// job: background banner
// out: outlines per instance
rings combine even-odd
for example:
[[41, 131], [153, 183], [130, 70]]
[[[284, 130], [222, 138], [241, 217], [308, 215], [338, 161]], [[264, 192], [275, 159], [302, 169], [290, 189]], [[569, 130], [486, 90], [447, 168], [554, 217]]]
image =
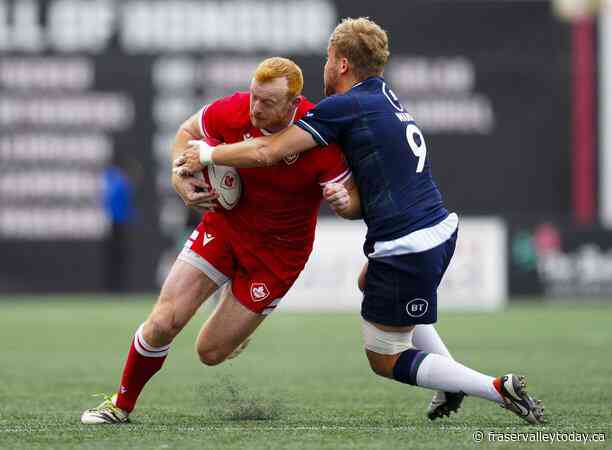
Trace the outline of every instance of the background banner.
[[511, 295], [543, 295], [550, 298], [568, 297], [573, 300], [586, 297], [605, 298], [612, 298], [612, 232], [599, 227], [579, 228], [570, 225], [551, 222], [542, 222], [533, 224], [512, 224], [510, 228], [509, 251], [509, 287]]
[[[260, 1], [215, 1], [1, 0], [0, 5], [0, 245], [2, 257], [0, 291], [137, 291], [157, 289], [181, 246], [188, 212], [170, 186], [169, 149], [178, 125], [206, 103], [237, 90], [247, 90], [251, 74], [260, 60], [271, 55], [289, 56], [301, 65], [305, 76], [305, 94], [315, 102], [322, 97], [322, 73], [328, 36], [340, 17], [369, 15], [390, 32], [392, 57], [385, 75], [405, 106], [424, 129], [434, 173], [450, 209], [464, 215], [502, 216], [516, 212], [565, 216], [569, 213], [569, 131], [556, 125], [569, 122], [569, 72], [566, 28], [552, 16], [549, 1], [503, 2], [414, 0], [399, 13], [366, 0]], [[125, 200], [134, 208], [129, 220], [119, 223], [107, 207], [116, 187], [105, 174], [117, 170], [127, 182]]]

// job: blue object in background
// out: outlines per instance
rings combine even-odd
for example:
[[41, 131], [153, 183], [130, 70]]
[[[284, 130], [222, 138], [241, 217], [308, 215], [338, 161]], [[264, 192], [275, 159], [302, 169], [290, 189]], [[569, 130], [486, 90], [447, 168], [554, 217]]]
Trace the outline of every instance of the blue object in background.
[[129, 222], [134, 213], [133, 196], [133, 188], [132, 184], [121, 169], [111, 166], [104, 170], [104, 196], [103, 200], [106, 213], [113, 223], [122, 224]]

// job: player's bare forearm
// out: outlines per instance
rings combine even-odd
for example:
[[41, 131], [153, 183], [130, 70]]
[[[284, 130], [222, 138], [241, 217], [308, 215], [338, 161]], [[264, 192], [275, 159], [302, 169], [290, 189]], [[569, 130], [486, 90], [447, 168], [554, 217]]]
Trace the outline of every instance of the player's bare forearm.
[[[183, 153], [189, 146], [189, 141], [202, 138], [199, 123], [199, 113], [197, 112], [182, 123], [175, 136], [171, 149], [170, 159], [171, 163]], [[187, 196], [190, 194], [186, 191], [185, 184], [176, 173], [172, 169], [171, 174], [171, 183], [174, 189], [185, 202], [187, 202]]]
[[181, 176], [188, 176], [200, 170], [205, 166], [211, 164], [231, 166], [238, 168], [248, 168], [272, 166], [288, 156], [297, 154], [317, 146], [316, 142], [309, 133], [296, 126], [292, 125], [286, 129], [272, 136], [267, 136], [230, 144], [223, 144], [213, 147], [203, 142], [191, 140], [190, 145], [179, 157], [174, 160], [174, 172]]
[[171, 150], [171, 163], [183, 153], [189, 146], [189, 141], [200, 139], [202, 138], [199, 126], [199, 113], [195, 113], [181, 125], [176, 134]]
[[216, 146], [212, 154], [212, 162], [217, 165], [231, 166], [239, 168], [266, 167], [275, 164], [275, 159], [270, 149], [271, 140], [271, 136], [267, 137], [262, 137], [243, 141], [232, 144], [223, 144]]
[[[186, 206], [200, 213], [214, 209], [215, 205], [214, 201], [218, 196], [215, 192], [208, 192], [209, 186], [203, 179], [194, 177], [180, 177], [172, 171], [172, 175], [171, 182], [173, 187]], [[199, 113], [196, 113], [184, 122], [176, 133], [174, 141], [171, 148], [171, 161], [173, 161], [185, 151], [189, 146], [189, 141], [202, 139], [199, 123]]]
[[229, 144], [217, 146], [212, 154], [212, 161], [214, 164], [231, 166], [241, 168], [270, 166], [277, 163], [287, 156], [294, 155], [310, 149], [316, 147], [317, 144], [309, 133], [294, 125], [286, 129], [271, 136], [266, 136], [233, 144]]

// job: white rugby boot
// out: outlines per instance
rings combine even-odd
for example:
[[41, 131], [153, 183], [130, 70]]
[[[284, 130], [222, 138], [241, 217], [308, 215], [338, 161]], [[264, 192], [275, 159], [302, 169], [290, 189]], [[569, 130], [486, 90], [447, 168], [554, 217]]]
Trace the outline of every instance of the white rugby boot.
[[112, 397], [104, 396], [104, 401], [96, 407], [88, 410], [84, 411], [81, 417], [81, 422], [84, 424], [116, 424], [129, 423], [129, 413], [115, 406], [114, 402], [116, 398], [116, 394]]

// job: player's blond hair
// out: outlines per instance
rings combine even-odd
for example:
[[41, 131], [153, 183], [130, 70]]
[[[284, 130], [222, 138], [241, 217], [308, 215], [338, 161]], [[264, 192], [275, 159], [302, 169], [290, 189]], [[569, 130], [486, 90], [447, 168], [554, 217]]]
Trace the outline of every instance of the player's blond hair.
[[356, 76], [360, 79], [365, 79], [371, 76], [378, 76], [382, 74], [389, 57], [388, 38], [386, 31], [367, 17], [355, 18], [345, 18], [336, 27], [329, 39], [329, 47], [334, 49], [336, 58], [342, 57], [347, 58]]
[[287, 80], [288, 88], [288, 99], [293, 99], [301, 94], [304, 84], [302, 71], [298, 65], [289, 59], [280, 57], [272, 57], [261, 62], [255, 71], [254, 75], [254, 79], [261, 83], [273, 80], [284, 76]]

